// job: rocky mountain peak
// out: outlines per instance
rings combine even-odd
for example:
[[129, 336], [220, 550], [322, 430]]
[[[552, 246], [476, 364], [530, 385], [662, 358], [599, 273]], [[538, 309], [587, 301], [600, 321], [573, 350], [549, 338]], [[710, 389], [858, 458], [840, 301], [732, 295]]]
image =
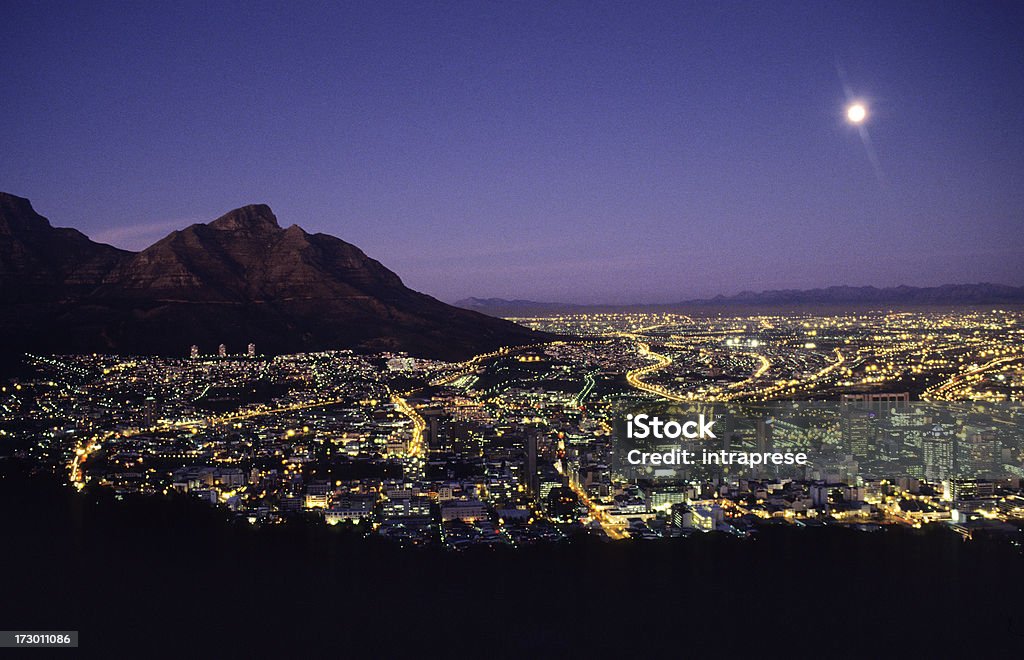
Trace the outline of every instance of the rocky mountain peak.
[[[498, 347], [535, 342], [547, 336], [519, 325], [450, 306], [405, 286], [398, 276], [355, 246], [325, 233], [308, 234], [295, 224], [283, 230], [268, 205], [239, 207], [208, 224], [197, 224], [171, 234], [136, 254], [93, 242], [76, 230], [54, 228], [22, 198], [4, 194], [0, 199], [0, 355], [27, 351], [186, 355], [190, 345], [208, 346], [257, 344], [266, 354], [303, 352], [347, 348], [374, 351], [405, 351], [418, 356], [460, 360]], [[13, 232], [4, 223], [20, 225]]]
[[276, 232], [281, 229], [277, 219], [270, 207], [264, 204], [254, 204], [241, 207], [228, 212], [210, 223], [209, 227], [220, 230], [233, 231], [265, 232], [270, 231]]
[[0, 192], [0, 234], [12, 234], [27, 231], [36, 231], [51, 229], [49, 221], [34, 210], [29, 200], [8, 193]]

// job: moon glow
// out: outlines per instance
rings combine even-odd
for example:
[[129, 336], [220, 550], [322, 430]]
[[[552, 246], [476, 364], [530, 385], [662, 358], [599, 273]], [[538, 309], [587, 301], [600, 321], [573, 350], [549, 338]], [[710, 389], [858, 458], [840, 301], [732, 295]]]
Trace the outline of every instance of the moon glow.
[[867, 113], [865, 106], [859, 103], [856, 103], [849, 106], [846, 113], [849, 121], [854, 124], [860, 124], [866, 119]]

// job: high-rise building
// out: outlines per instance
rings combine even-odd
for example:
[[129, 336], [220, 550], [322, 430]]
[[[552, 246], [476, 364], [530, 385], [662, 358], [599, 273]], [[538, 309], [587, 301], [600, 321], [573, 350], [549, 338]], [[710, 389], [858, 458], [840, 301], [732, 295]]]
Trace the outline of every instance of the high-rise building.
[[428, 450], [432, 452], [437, 452], [442, 451], [441, 417], [443, 416], [443, 410], [436, 408], [426, 408], [419, 411], [426, 425], [424, 432], [424, 437]]
[[773, 419], [769, 417], [759, 417], [756, 422], [756, 444], [758, 452], [769, 452], [773, 451], [773, 425], [772, 427]]
[[227, 356], [226, 347], [223, 343], [219, 345], [218, 350], [218, 356], [223, 358]]
[[969, 479], [952, 479], [950, 482], [951, 500], [967, 500], [995, 496], [995, 485], [992, 481]]
[[155, 426], [157, 421], [159, 412], [159, 406], [155, 397], [150, 396], [145, 398], [143, 405], [142, 418], [143, 426], [148, 427]]
[[526, 474], [526, 482], [527, 491], [531, 498], [536, 498], [539, 494], [539, 486], [537, 456], [537, 437], [535, 433], [530, 433], [527, 435], [526, 450], [527, 457]]
[[843, 394], [840, 399], [843, 415], [842, 424], [844, 447], [847, 452], [858, 458], [868, 457], [875, 444], [880, 420], [887, 419], [892, 415], [905, 413], [909, 407], [909, 392], [901, 393], [865, 393]]
[[957, 468], [957, 435], [952, 429], [937, 423], [923, 439], [923, 452], [924, 474], [925, 478], [933, 483], [959, 476]]
[[190, 357], [193, 359], [197, 359], [199, 356], [199, 349], [197, 345], [192, 345], [190, 349]]
[[247, 349], [247, 356], [250, 358], [254, 358], [256, 354], [256, 349], [254, 343], [249, 343]]
[[855, 457], [864, 458], [868, 456], [870, 449], [874, 443], [876, 413], [860, 408], [846, 409], [842, 422], [842, 432], [844, 443], [844, 450]]
[[841, 402], [845, 404], [856, 403], [857, 407], [871, 411], [879, 415], [885, 416], [893, 412], [904, 412], [909, 406], [909, 392], [900, 393], [857, 393], [841, 395]]
[[819, 509], [827, 509], [829, 502], [829, 487], [823, 483], [815, 483], [810, 486], [810, 494], [813, 507]]

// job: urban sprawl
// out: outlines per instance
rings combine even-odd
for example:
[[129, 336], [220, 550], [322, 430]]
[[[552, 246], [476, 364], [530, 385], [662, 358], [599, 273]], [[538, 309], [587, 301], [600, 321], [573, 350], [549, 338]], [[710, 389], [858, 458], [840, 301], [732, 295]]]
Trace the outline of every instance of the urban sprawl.
[[[118, 493], [199, 498], [257, 526], [303, 517], [412, 545], [524, 545], [588, 534], [608, 539], [673, 537], [713, 531], [749, 537], [765, 525], [843, 525], [879, 531], [890, 525], [948, 525], [969, 539], [980, 531], [999, 534], [1018, 544], [1024, 515], [1024, 415], [1024, 314], [1018, 311], [985, 311], [685, 317], [677, 314], [592, 314], [516, 319], [519, 323], [572, 339], [495, 351], [458, 364], [400, 355], [341, 351], [266, 357], [253, 346], [195, 347], [181, 358], [27, 355], [36, 377], [4, 382], [0, 396], [0, 455], [19, 457], [64, 476], [79, 490], [93, 484]], [[804, 453], [807, 464], [702, 464], [679, 469], [623, 469], [617, 428], [630, 412], [669, 408], [725, 415], [712, 436], [688, 441], [693, 452]], [[729, 418], [728, 409], [773, 407], [770, 415]]]

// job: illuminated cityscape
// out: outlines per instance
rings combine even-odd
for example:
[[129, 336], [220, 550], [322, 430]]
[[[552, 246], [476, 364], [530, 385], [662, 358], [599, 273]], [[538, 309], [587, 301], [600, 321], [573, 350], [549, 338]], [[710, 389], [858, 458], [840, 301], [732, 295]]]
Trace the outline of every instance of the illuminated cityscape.
[[[258, 527], [309, 516], [406, 545], [440, 545], [454, 550], [472, 545], [526, 545], [584, 534], [612, 539], [669, 537], [716, 530], [747, 537], [766, 524], [876, 526], [946, 524], [970, 539], [977, 529], [998, 530], [1018, 544], [1018, 524], [1024, 517], [1024, 451], [1020, 403], [1024, 393], [1024, 328], [1020, 311], [976, 311], [690, 317], [672, 314], [598, 314], [517, 319], [521, 323], [566, 339], [495, 351], [459, 364], [400, 355], [343, 351], [264, 357], [251, 344], [238, 353], [205, 354], [195, 345], [188, 357], [26, 356], [38, 375], [3, 386], [1, 435], [8, 452], [60, 473], [80, 490], [91, 484], [117, 493], [198, 498]], [[627, 409], [685, 409], [701, 405], [725, 420], [743, 408], [771, 411], [729, 424], [728, 433], [705, 449], [800, 450], [811, 459], [807, 466], [743, 471], [727, 468], [635, 473], [616, 462], [616, 429]]]
[[953, 658], [1019, 655], [1024, 636], [1024, 2], [222, 2], [53, 2], [6, 2], [0, 61], [0, 489], [0, 656], [8, 648], [75, 648], [84, 658], [330, 658]]

